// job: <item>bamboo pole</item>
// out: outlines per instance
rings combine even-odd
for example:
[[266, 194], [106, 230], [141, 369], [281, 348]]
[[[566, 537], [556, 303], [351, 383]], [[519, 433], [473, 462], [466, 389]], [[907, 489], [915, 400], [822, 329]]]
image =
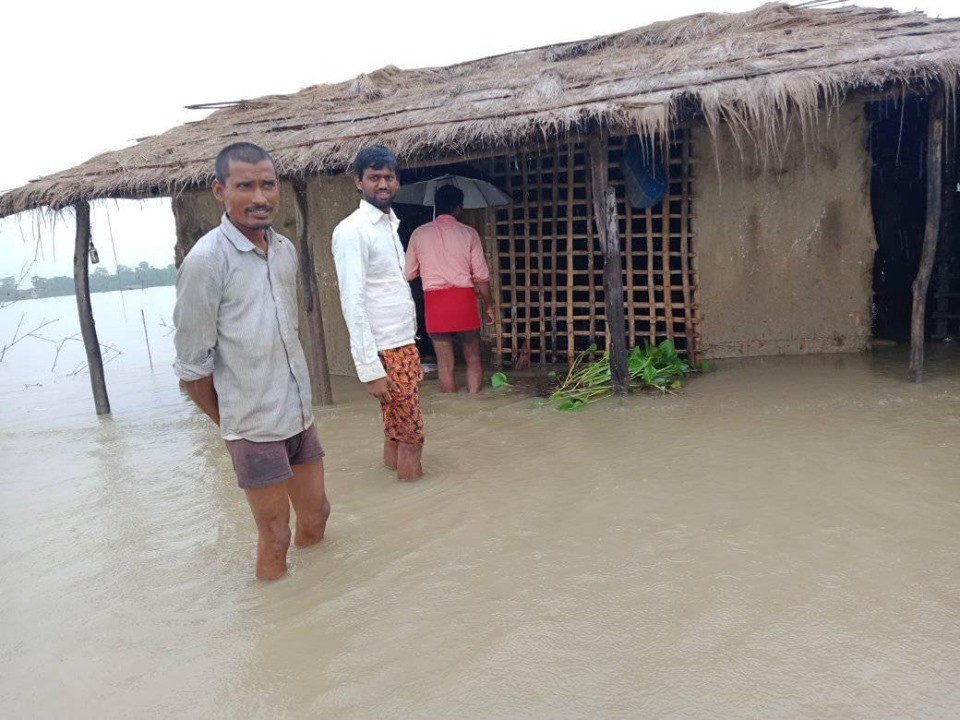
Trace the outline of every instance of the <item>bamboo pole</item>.
[[[600, 186], [601, 192], [596, 192], [596, 187], [592, 182], [592, 148], [589, 143], [584, 149], [584, 166], [591, 175], [587, 177], [585, 185], [587, 228], [586, 234], [588, 293], [589, 308], [588, 323], [589, 333], [588, 337], [589, 345], [594, 345], [596, 341], [596, 308], [598, 304], [596, 289], [595, 258], [595, 238], [594, 223], [590, 222], [591, 213], [598, 228], [597, 235], [602, 224], [602, 215], [595, 210], [603, 204], [602, 188], [605, 187], [606, 178], [602, 178], [604, 184]], [[606, 157], [604, 153], [603, 160], [606, 168]], [[590, 360], [596, 359], [591, 353]]]
[[688, 216], [690, 200], [690, 174], [689, 163], [691, 138], [688, 131], [679, 129], [678, 134], [681, 140], [681, 155], [684, 162], [681, 166], [681, 217], [680, 240], [680, 265], [682, 273], [682, 282], [684, 309], [684, 331], [687, 341], [687, 358], [692, 363], [697, 362], [697, 354], [693, 323], [692, 292], [690, 285], [689, 260], [690, 249], [689, 236], [690, 226]]
[[576, 353], [575, 343], [574, 298], [574, 233], [573, 229], [575, 200], [574, 191], [574, 180], [575, 150], [574, 143], [571, 139], [567, 144], [566, 186], [567, 190], [565, 215], [567, 232], [566, 239], [566, 322], [567, 364], [572, 363]]
[[928, 106], [928, 135], [926, 173], [927, 177], [927, 205], [925, 229], [920, 264], [913, 286], [913, 295], [909, 376], [913, 382], [922, 382], [923, 376], [926, 295], [928, 290], [935, 258], [941, 222], [942, 198], [942, 169], [944, 130], [944, 92], [939, 88], [931, 97]]
[[614, 396], [626, 396], [629, 383], [627, 360], [620, 243], [615, 190], [609, 186], [607, 137], [605, 133], [592, 136], [589, 142], [590, 170], [595, 219], [604, 259], [603, 272], [607, 332], [610, 339], [609, 349], [611, 376]]
[[[625, 224], [624, 253], [626, 261], [626, 277], [627, 293], [626, 297], [627, 319], [628, 347], [634, 347], [638, 344], [636, 337], [636, 314], [637, 304], [635, 300], [635, 280], [636, 254], [634, 250], [634, 217], [633, 208], [629, 200], [625, 198], [624, 206], [625, 214]], [[623, 138], [620, 150], [626, 146], [627, 139]], [[624, 181], [624, 194], [626, 197], [625, 183]]]
[[77, 302], [80, 326], [86, 352], [89, 373], [97, 415], [108, 415], [111, 411], [105, 381], [102, 357], [90, 300], [88, 259], [91, 236], [90, 215], [90, 206], [86, 201], [75, 204], [76, 224], [74, 267], [75, 293]]
[[558, 238], [557, 233], [559, 208], [560, 204], [559, 197], [560, 148], [558, 144], [554, 144], [553, 148], [552, 169], [552, 194], [551, 201], [553, 206], [551, 228], [551, 252], [550, 256], [551, 264], [550, 313], [550, 342], [551, 360], [552, 364], [557, 364], [557, 321], [556, 317], [558, 305], [557, 300], [557, 258]]
[[[495, 345], [493, 362], [495, 370], [503, 370], [502, 316], [503, 317], [501, 288], [500, 239], [500, 218], [498, 209], [491, 207], [487, 209], [487, 228], [493, 227], [493, 233], [484, 239], [488, 257], [488, 262], [491, 275], [491, 291], [495, 307], [496, 323], [492, 329]], [[496, 178], [496, 158], [489, 158], [488, 173], [491, 178]]]
[[540, 362], [541, 368], [545, 368], [547, 364], [548, 330], [546, 320], [546, 307], [545, 292], [547, 292], [546, 276], [544, 270], [544, 249], [545, 239], [543, 229], [543, 220], [544, 208], [543, 191], [544, 187], [542, 179], [543, 167], [543, 156], [539, 155], [537, 159], [535, 168], [537, 172], [536, 190], [537, 194], [536, 213], [536, 230], [538, 273], [538, 288], [540, 351]]
[[325, 341], [325, 335], [312, 246], [309, 237], [307, 185], [305, 179], [296, 179], [293, 183], [296, 198], [300, 257], [302, 299], [307, 317], [307, 331], [310, 347], [308, 358], [308, 365], [314, 401], [318, 406], [327, 406], [333, 404], [333, 399]]
[[521, 185], [523, 193], [523, 199], [522, 203], [524, 223], [523, 237], [524, 241], [524, 274], [525, 278], [524, 295], [525, 312], [523, 313], [525, 346], [529, 354], [529, 362], [532, 363], [533, 347], [533, 335], [531, 313], [533, 306], [531, 295], [533, 286], [531, 262], [530, 204], [529, 200], [530, 190], [529, 174], [530, 168], [528, 158], [525, 154], [521, 159], [521, 168], [522, 176]]
[[645, 237], [647, 262], [646, 268], [647, 297], [649, 328], [649, 340], [651, 344], [656, 344], [657, 340], [656, 325], [657, 312], [655, 290], [656, 282], [654, 272], [653, 214], [653, 212], [652, 214], [652, 206], [645, 209]]
[[[518, 321], [517, 273], [516, 264], [516, 245], [515, 224], [516, 220], [515, 201], [513, 201], [507, 206], [509, 223], [508, 228], [508, 245], [510, 276], [510, 308], [511, 358], [512, 366], [516, 368], [518, 357], [518, 333], [517, 329]], [[506, 157], [506, 193], [513, 199], [513, 165], [518, 162], [516, 156]]]
[[[672, 291], [673, 293], [670, 250], [673, 237], [671, 227], [674, 217], [670, 207], [675, 196], [671, 193], [672, 184], [668, 169], [667, 173], [668, 189], [661, 202], [662, 232], [661, 243], [661, 260], [663, 304], [663, 311], [665, 319], [665, 330], [667, 339], [673, 342], [675, 334]], [[672, 139], [668, 136], [664, 136], [663, 143], [663, 155], [669, 158], [672, 143]]]
[[154, 369], [152, 359], [152, 355], [145, 318], [145, 314], [143, 309], [141, 309], [141, 314], [146, 346], [148, 352], [148, 356], [151, 373], [153, 375]]
[[482, 244], [490, 273], [491, 293], [495, 318], [495, 324], [487, 328], [487, 339], [493, 347], [493, 363], [496, 370], [502, 370], [503, 366], [502, 357], [502, 346], [500, 320], [502, 314], [500, 306], [501, 300], [500, 279], [499, 240], [496, 236], [497, 216], [497, 208], [489, 207], [484, 210], [482, 223], [484, 228], [481, 236]]

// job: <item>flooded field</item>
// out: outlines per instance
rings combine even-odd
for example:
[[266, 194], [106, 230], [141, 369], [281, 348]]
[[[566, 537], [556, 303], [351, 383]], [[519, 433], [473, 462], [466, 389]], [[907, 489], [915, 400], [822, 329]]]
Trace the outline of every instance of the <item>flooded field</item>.
[[906, 354], [896, 349], [867, 355], [727, 361], [690, 383], [682, 397], [642, 396], [562, 415], [507, 392], [478, 398], [439, 396], [432, 381], [425, 385], [427, 477], [415, 484], [398, 484], [380, 464], [376, 405], [349, 379], [336, 382], [337, 407], [317, 412], [333, 509], [327, 540], [309, 551], [292, 550], [290, 575], [273, 585], [252, 580], [255, 529], [216, 430], [182, 398], [166, 365], [155, 374], [130, 364], [106, 367], [114, 417], [96, 419], [86, 376], [63, 377], [41, 386], [2, 389], [0, 496], [0, 713], [5, 717], [148, 717], [529, 718], [955, 717], [960, 695], [960, 352], [940, 347], [930, 360], [924, 386], [905, 384]]

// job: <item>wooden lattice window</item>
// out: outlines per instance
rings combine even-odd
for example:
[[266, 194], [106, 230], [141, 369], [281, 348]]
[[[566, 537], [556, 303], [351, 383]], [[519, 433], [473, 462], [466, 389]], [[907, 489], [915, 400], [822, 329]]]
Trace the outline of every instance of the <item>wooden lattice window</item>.
[[[511, 361], [523, 346], [529, 349], [532, 363], [566, 363], [594, 342], [601, 350], [606, 347], [607, 335], [602, 276], [603, 262], [594, 222], [586, 142], [568, 141], [539, 152], [490, 158], [488, 172], [496, 183], [515, 199], [512, 205], [491, 210], [486, 223], [493, 252], [492, 276], [499, 303], [501, 323], [493, 347], [499, 361]], [[669, 191], [653, 209], [638, 211], [625, 201], [620, 158], [626, 139], [616, 136], [609, 141], [609, 182], [616, 189], [621, 240], [627, 347], [668, 338], [674, 341], [680, 352], [696, 360], [698, 334], [697, 287], [691, 228], [692, 164], [689, 131], [679, 129], [672, 134], [668, 155]]]

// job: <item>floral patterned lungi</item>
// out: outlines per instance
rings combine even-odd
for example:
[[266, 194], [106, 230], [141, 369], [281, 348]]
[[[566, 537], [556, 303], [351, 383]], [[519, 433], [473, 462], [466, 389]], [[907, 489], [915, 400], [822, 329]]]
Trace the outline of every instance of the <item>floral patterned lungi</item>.
[[423, 377], [419, 354], [414, 343], [402, 347], [380, 351], [379, 356], [389, 377], [398, 388], [392, 391], [392, 401], [388, 403], [380, 402], [386, 439], [407, 444], [424, 445], [424, 427], [422, 411], [418, 391], [418, 386]]

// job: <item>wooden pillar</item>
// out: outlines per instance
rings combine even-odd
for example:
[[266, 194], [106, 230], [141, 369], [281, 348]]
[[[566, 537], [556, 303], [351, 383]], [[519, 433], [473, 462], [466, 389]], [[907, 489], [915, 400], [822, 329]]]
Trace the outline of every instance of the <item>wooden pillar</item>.
[[75, 204], [76, 227], [74, 265], [75, 293], [78, 309], [81, 332], [86, 352], [88, 368], [97, 415], [105, 415], [111, 412], [106, 386], [101, 352], [92, 311], [89, 287], [89, 270], [88, 265], [91, 236], [90, 215], [90, 206], [86, 201]]
[[314, 401], [317, 405], [324, 406], [333, 404], [322, 314], [312, 246], [309, 240], [308, 205], [307, 187], [305, 179], [298, 179], [293, 182], [298, 213], [298, 233], [301, 275], [302, 297], [307, 318], [307, 333], [309, 341], [308, 354], [308, 366], [310, 375]]
[[928, 126], [926, 174], [927, 204], [925, 229], [920, 264], [913, 286], [909, 378], [915, 382], [922, 382], [924, 353], [926, 299], [937, 249], [942, 212], [942, 171], [945, 103], [943, 89], [938, 89], [928, 100]]
[[603, 275], [607, 332], [609, 339], [609, 352], [613, 393], [618, 396], [626, 395], [629, 385], [628, 375], [621, 252], [615, 191], [608, 183], [608, 150], [607, 133], [591, 135], [589, 146], [593, 208], [596, 225], [604, 260]]

